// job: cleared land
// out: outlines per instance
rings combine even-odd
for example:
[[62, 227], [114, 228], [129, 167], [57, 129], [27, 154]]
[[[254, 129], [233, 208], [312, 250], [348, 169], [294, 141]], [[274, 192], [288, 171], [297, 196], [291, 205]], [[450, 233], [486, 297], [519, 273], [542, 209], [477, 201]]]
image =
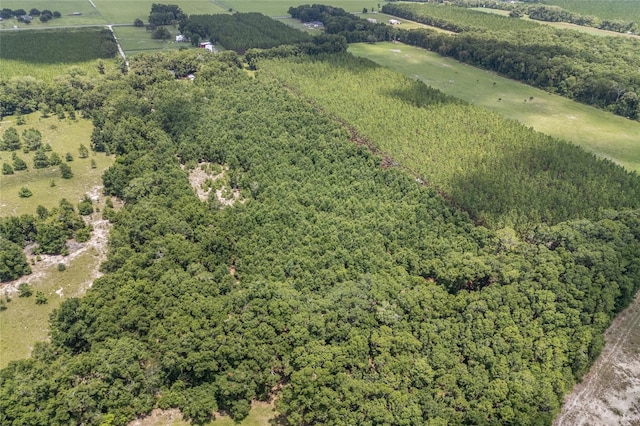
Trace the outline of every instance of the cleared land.
[[640, 123], [563, 98], [509, 79], [503, 78], [493, 73], [479, 69], [419, 48], [397, 43], [378, 43], [374, 44], [354, 44], [349, 46], [349, 51], [357, 56], [369, 58], [375, 62], [423, 82], [448, 94], [495, 111], [508, 118], [516, 120], [541, 132], [573, 142], [598, 155], [616, 162], [631, 170], [640, 171], [640, 147], [637, 142], [640, 131]]
[[395, 16], [382, 13], [368, 13], [359, 15], [364, 19], [371, 18], [375, 19], [380, 23], [384, 23], [390, 26], [389, 21], [391, 19], [399, 20], [401, 24], [395, 25], [396, 28], [403, 29], [410, 29], [427, 28], [442, 33], [450, 34], [454, 34], [453, 32], [439, 28], [408, 20], [403, 18], [399, 18]]
[[[90, 153], [88, 158], [81, 159], [78, 155], [78, 147], [82, 144], [89, 147], [92, 124], [89, 120], [79, 120], [75, 122], [68, 119], [60, 120], [53, 116], [45, 119], [41, 118], [39, 112], [25, 116], [26, 124], [17, 126], [14, 117], [5, 117], [0, 123], [0, 136], [9, 127], [15, 127], [20, 134], [25, 130], [33, 127], [42, 133], [42, 144], [50, 144], [53, 150], [63, 157], [69, 151], [75, 160], [67, 163], [71, 168], [74, 175], [72, 179], [62, 179], [58, 165], [40, 169], [33, 169], [33, 152], [26, 154], [19, 150], [16, 154], [27, 163], [28, 170], [16, 172], [12, 175], [1, 175], [0, 180], [0, 216], [34, 214], [38, 204], [42, 205], [48, 209], [57, 206], [62, 197], [75, 204], [95, 187], [101, 185], [101, 177], [104, 170], [113, 163], [115, 157], [108, 157], [101, 153]], [[31, 198], [19, 198], [18, 192], [22, 186], [28, 187], [33, 193]], [[12, 152], [0, 151], [0, 163], [11, 163]], [[91, 167], [91, 159], [95, 160], [96, 168]], [[55, 186], [50, 186], [53, 179]]]
[[[234, 422], [230, 417], [216, 414], [216, 420], [205, 425], [209, 426], [265, 426], [279, 424], [274, 422], [274, 407], [272, 403], [258, 402], [253, 402], [249, 416], [239, 423]], [[130, 422], [128, 426], [188, 426], [192, 424], [184, 420], [179, 410], [175, 409], [169, 410], [154, 410], [149, 416]]]
[[[97, 8], [109, 23], [118, 24], [132, 24], [135, 18], [139, 18], [146, 22], [150, 12], [153, 3], [162, 3], [162, 2], [150, 0], [138, 1], [114, 0], [92, 0]], [[207, 14], [224, 13], [227, 11], [210, 0], [187, 0], [175, 3], [187, 14]]]
[[601, 354], [581, 383], [574, 386], [573, 392], [566, 398], [561, 412], [554, 422], [556, 426], [614, 425], [640, 425], [640, 355], [640, 294], [638, 294], [634, 302], [616, 318], [605, 334], [605, 346]]
[[123, 26], [121, 27], [114, 27], [114, 31], [121, 46], [127, 55], [143, 52], [154, 52], [178, 49], [182, 47], [191, 47], [190, 43], [175, 43], [175, 36], [180, 32], [175, 28], [168, 26], [166, 27], [171, 34], [170, 40], [156, 40], [151, 38], [151, 33], [144, 28], [140, 28], [131, 26]]
[[[531, 19], [524, 15], [521, 19], [530, 21], [545, 25], [547, 25], [561, 29], [570, 29], [593, 35], [606, 36], [639, 37], [638, 36], [606, 30], [564, 22], [550, 22]], [[485, 8], [479, 7], [481, 8], [471, 8], [471, 9], [487, 13], [498, 14], [498, 15], [507, 16], [509, 15], [509, 11], [496, 9]]]
[[[215, 2], [229, 9], [231, 7], [234, 11], [245, 12], [259, 12], [269, 16], [287, 16], [287, 10], [292, 6], [297, 6], [310, 3], [309, 1], [299, 0], [224, 0], [220, 0]], [[378, 4], [382, 5], [383, 2], [362, 0], [333, 0], [322, 3], [342, 8], [346, 11], [360, 13], [365, 7], [369, 10], [377, 8]]]
[[628, 22], [632, 21], [637, 23], [640, 22], [640, 9], [637, 0], [545, 0], [543, 3], [548, 4], [556, 5], [566, 10], [579, 13], [585, 15], [592, 15], [604, 19], [620, 20]]

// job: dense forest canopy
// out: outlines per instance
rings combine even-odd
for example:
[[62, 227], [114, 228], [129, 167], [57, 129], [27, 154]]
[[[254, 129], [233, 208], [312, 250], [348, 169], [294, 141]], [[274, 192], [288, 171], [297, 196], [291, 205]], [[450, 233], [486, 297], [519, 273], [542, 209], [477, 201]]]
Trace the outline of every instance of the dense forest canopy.
[[[535, 227], [523, 238], [509, 228], [494, 230], [475, 224], [467, 214], [392, 162], [357, 144], [353, 126], [311, 95], [307, 87], [286, 85], [259, 60], [255, 74], [246, 73], [243, 60], [232, 52], [208, 56], [195, 51], [135, 56], [128, 75], [110, 74], [74, 97], [94, 119], [93, 147], [118, 154], [116, 163], [104, 174], [105, 191], [126, 201], [123, 209], [109, 215], [114, 224], [104, 272], [84, 298], [66, 300], [51, 318], [51, 341], [37, 345], [31, 359], [14, 362], [0, 372], [0, 422], [4, 424], [124, 424], [155, 407], [176, 407], [197, 424], [209, 420], [215, 411], [226, 411], [239, 420], [247, 415], [252, 400], [278, 395], [276, 406], [283, 420], [293, 424], [550, 424], [565, 394], [584, 373], [603, 345], [602, 333], [615, 314], [628, 304], [640, 284], [640, 213], [636, 210], [594, 210], [589, 216]], [[243, 201], [227, 208], [213, 198], [201, 203], [188, 183], [188, 170], [203, 162], [218, 164]], [[388, 93], [410, 107], [433, 111], [461, 108], [469, 115], [481, 113], [412, 82], [407, 90]], [[335, 82], [361, 72], [360, 87], [368, 86], [367, 65], [336, 58]], [[325, 64], [293, 58], [288, 65], [317, 76]], [[175, 79], [176, 69], [196, 69], [195, 81]], [[592, 157], [568, 151], [599, 171], [602, 164]], [[601, 172], [616, 177], [620, 171], [613, 166]], [[398, 74], [389, 77], [406, 83]]]

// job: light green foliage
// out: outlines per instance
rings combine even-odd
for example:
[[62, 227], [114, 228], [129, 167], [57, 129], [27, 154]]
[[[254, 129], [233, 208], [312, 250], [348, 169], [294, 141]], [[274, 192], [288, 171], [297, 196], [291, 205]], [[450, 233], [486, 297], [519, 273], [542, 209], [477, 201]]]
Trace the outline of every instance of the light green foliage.
[[33, 195], [32, 191], [28, 188], [27, 187], [23, 187], [19, 190], [18, 195], [21, 198], [28, 198], [32, 196]]
[[19, 297], [24, 297], [22, 298], [30, 297], [33, 293], [32, 287], [28, 284], [26, 283], [22, 283], [18, 285]]
[[28, 129], [22, 132], [23, 147], [25, 152], [34, 151], [41, 147], [42, 143], [42, 135], [39, 130], [33, 128]]
[[5, 175], [9, 175], [14, 174], [14, 169], [11, 165], [7, 163], [3, 163], [2, 166], [2, 174]]
[[48, 300], [44, 293], [41, 291], [36, 291], [35, 298], [35, 303], [38, 305], [48, 304]]

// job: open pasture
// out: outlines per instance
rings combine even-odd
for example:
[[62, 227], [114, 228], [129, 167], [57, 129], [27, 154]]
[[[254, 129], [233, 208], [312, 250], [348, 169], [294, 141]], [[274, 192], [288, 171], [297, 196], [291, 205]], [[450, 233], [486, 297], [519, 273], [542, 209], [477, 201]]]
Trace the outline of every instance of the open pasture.
[[[54, 0], [50, 1], [46, 0], [3, 0], [1, 8], [18, 9], [23, 9], [28, 12], [32, 9], [57, 11], [61, 13], [61, 17], [52, 19], [45, 23], [40, 22], [36, 16], [30, 24], [19, 23], [14, 19], [6, 20], [0, 23], [0, 28], [4, 28], [11, 29], [14, 25], [20, 28], [43, 28], [59, 26], [71, 26], [105, 24], [108, 23], [102, 15], [99, 10], [93, 7], [88, 0]], [[75, 11], [81, 15], [73, 15]]]
[[[109, 23], [118, 24], [132, 24], [137, 17], [146, 23], [153, 3], [163, 3], [150, 0], [138, 1], [109, 0], [92, 0], [97, 8]], [[207, 14], [224, 13], [227, 11], [210, 0], [188, 0], [184, 1], [176, 2], [185, 14]]]
[[[104, 170], [112, 164], [115, 158], [105, 156], [104, 153], [94, 153], [90, 151], [88, 158], [81, 159], [78, 155], [78, 149], [81, 143], [89, 147], [92, 128], [92, 121], [79, 119], [76, 123], [68, 119], [60, 120], [54, 116], [42, 120], [38, 112], [25, 116], [26, 124], [18, 126], [15, 122], [15, 117], [5, 117], [0, 123], [0, 136], [8, 128], [14, 126], [21, 135], [22, 131], [33, 127], [42, 133], [42, 144], [50, 144], [53, 151], [64, 157], [67, 152], [72, 153], [73, 161], [67, 163], [71, 168], [74, 175], [71, 179], [62, 179], [58, 165], [40, 169], [33, 169], [33, 152], [26, 154], [20, 150], [15, 153], [27, 163], [28, 170], [16, 172], [12, 175], [1, 175], [0, 180], [0, 216], [34, 214], [37, 206], [42, 205], [48, 209], [57, 206], [62, 197], [75, 204], [95, 186], [101, 185], [101, 177]], [[0, 162], [12, 164], [12, 152], [0, 151]], [[34, 195], [28, 198], [19, 198], [18, 191], [23, 187], [28, 187]], [[91, 167], [91, 159], [95, 160], [96, 168]], [[55, 186], [50, 186], [53, 179]]]
[[[215, 3], [240, 12], [259, 12], [269, 16], [288, 16], [287, 11], [289, 7], [302, 5], [311, 3], [312, 2], [301, 0], [222, 0]], [[381, 8], [383, 2], [372, 0], [332, 0], [322, 3], [341, 8], [348, 12], [355, 13], [361, 13], [364, 7], [370, 10], [377, 10], [379, 3]]]
[[380, 23], [384, 23], [389, 25], [389, 20], [394, 19], [402, 22], [394, 27], [402, 29], [422, 29], [426, 28], [434, 30], [438, 32], [450, 34], [454, 34], [453, 32], [442, 29], [402, 18], [395, 17], [395, 16], [382, 13], [370, 13], [359, 15], [364, 19], [371, 18], [375, 19]]
[[130, 26], [122, 26], [120, 27], [114, 27], [114, 31], [121, 46], [127, 55], [130, 55], [143, 52], [147, 53], [170, 50], [176, 50], [182, 47], [191, 47], [190, 43], [175, 43], [175, 35], [179, 34], [178, 30], [170, 26], [165, 27], [171, 34], [170, 40], [156, 40], [151, 38], [151, 32], [146, 31], [145, 28], [141, 28]]
[[348, 50], [355, 55], [368, 58], [384, 66], [421, 81], [448, 94], [474, 104], [483, 106], [511, 119], [514, 119], [541, 132], [570, 141], [598, 155], [609, 159], [624, 166], [629, 170], [640, 171], [640, 147], [637, 142], [640, 131], [640, 123], [567, 99], [462, 63], [419, 48], [397, 43], [379, 43], [375, 44], [352, 44]]
[[543, 3], [551, 5], [555, 5], [569, 11], [585, 15], [591, 15], [603, 19], [640, 22], [640, 6], [636, 0], [545, 0]]
[[[56, 77], [68, 74], [70, 68], [80, 69], [89, 76], [98, 76], [98, 60], [69, 63], [41, 64], [35, 64], [23, 61], [17, 60], [2, 59], [2, 78], [10, 78], [16, 76], [30, 76], [43, 81], [51, 81]], [[114, 60], [106, 59], [102, 61], [108, 69], [116, 66]]]

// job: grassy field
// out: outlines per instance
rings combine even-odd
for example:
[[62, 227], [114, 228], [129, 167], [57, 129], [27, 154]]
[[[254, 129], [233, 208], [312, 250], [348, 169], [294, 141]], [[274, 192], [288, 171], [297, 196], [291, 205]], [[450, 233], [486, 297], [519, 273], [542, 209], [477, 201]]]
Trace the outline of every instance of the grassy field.
[[[52, 117], [43, 120], [38, 112], [26, 116], [26, 125], [16, 126], [14, 117], [5, 117], [0, 123], [0, 136], [9, 127], [14, 126], [21, 135], [23, 130], [33, 127], [42, 133], [42, 142], [50, 144], [54, 151], [63, 157], [69, 151], [75, 159], [68, 163], [74, 175], [72, 179], [62, 179], [58, 166], [41, 169], [33, 169], [33, 152], [26, 154], [21, 151], [16, 152], [27, 164], [29, 170], [16, 172], [12, 175], [0, 175], [0, 216], [18, 215], [27, 213], [33, 215], [38, 204], [50, 208], [56, 206], [62, 197], [75, 204], [94, 187], [101, 184], [101, 174], [114, 161], [114, 157], [108, 157], [101, 153], [90, 152], [89, 158], [82, 159], [78, 158], [78, 147], [82, 144], [89, 147], [92, 125], [89, 120], [79, 120], [75, 122]], [[18, 191], [24, 185], [34, 193], [31, 198], [19, 198]], [[12, 163], [10, 152], [0, 150], [0, 162]], [[96, 161], [96, 169], [91, 168], [91, 159]], [[55, 187], [49, 186], [53, 179]]]
[[[46, 10], [57, 11], [61, 13], [62, 17], [53, 19], [46, 23], [42, 23], [36, 18], [29, 24], [19, 23], [13, 19], [4, 21], [0, 26], [2, 28], [11, 28], [15, 25], [21, 28], [43, 28], [55, 26], [65, 26], [82, 25], [103, 24], [108, 23], [99, 11], [92, 7], [91, 3], [87, 0], [4, 0], [0, 3], [2, 8], [8, 8], [14, 10], [22, 8], [28, 12], [30, 9], [35, 8], [41, 10]], [[82, 15], [73, 16], [73, 12], [78, 12]]]
[[[57, 264], [51, 265], [44, 269], [41, 276], [30, 282], [34, 295], [27, 298], [21, 298], [16, 294], [11, 295], [11, 301], [6, 304], [7, 310], [0, 312], [0, 368], [4, 367], [12, 360], [27, 358], [33, 348], [34, 343], [46, 340], [49, 330], [48, 323], [49, 315], [66, 298], [79, 295], [87, 281], [88, 272], [98, 266], [98, 260], [95, 252], [88, 251], [69, 264], [66, 270], [61, 272], [57, 270]], [[39, 305], [35, 303], [35, 291], [42, 291], [49, 301], [45, 304]], [[6, 301], [6, 295], [1, 298]]]
[[[287, 10], [292, 6], [296, 6], [314, 3], [304, 0], [220, 0], [216, 3], [240, 12], [259, 12], [269, 16], [287, 16]], [[374, 0], [331, 0], [320, 3], [342, 8], [348, 12], [362, 12], [363, 8], [372, 9], [377, 9], [378, 5], [382, 6], [383, 2], [379, 2]]]
[[387, 43], [372, 44], [353, 44], [348, 49], [356, 56], [366, 57], [382, 65], [424, 82], [431, 86], [451, 95], [495, 111], [508, 118], [514, 119], [541, 132], [573, 142], [596, 154], [614, 161], [624, 166], [629, 170], [640, 171], [640, 146], [637, 139], [640, 134], [640, 123], [542, 91], [515, 81], [500, 77], [493, 73], [475, 68], [425, 50], [401, 44]]
[[381, 13], [369, 13], [360, 15], [363, 19], [372, 18], [377, 19], [378, 23], [384, 23], [389, 25], [388, 23], [390, 19], [395, 19], [401, 22], [396, 28], [405, 29], [409, 29], [426, 28], [434, 30], [438, 32], [449, 34], [453, 34], [453, 32], [449, 31], [439, 28], [427, 25], [412, 21], [402, 18], [398, 18], [392, 15]]
[[603, 19], [620, 20], [627, 22], [632, 21], [637, 23], [640, 22], [640, 5], [637, 0], [544, 0], [543, 3], [552, 5], [556, 5], [566, 10], [586, 15], [596, 16]]
[[[56, 77], [66, 75], [71, 68], [80, 69], [88, 76], [98, 76], [98, 60], [69, 63], [41, 64], [35, 64], [17, 60], [2, 59], [2, 78], [10, 78], [16, 76], [31, 76], [39, 80], [47, 81], [51, 81]], [[116, 68], [116, 62], [112, 59], [104, 59], [105, 69]]]
[[[140, 18], [146, 23], [153, 3], [163, 3], [158, 1], [148, 0], [124, 1], [126, 0], [92, 0], [102, 15], [109, 23], [126, 24], [132, 24], [135, 18]], [[169, 2], [172, 4], [176, 4], [187, 14], [207, 14], [224, 13], [227, 11], [209, 0], [186, 0], [177, 2]]]
[[151, 38], [151, 33], [142, 28], [130, 26], [123, 26], [119, 27], [114, 27], [114, 31], [119, 42], [127, 55], [143, 52], [154, 52], [178, 49], [182, 47], [191, 47], [190, 43], [175, 43], [175, 35], [179, 34], [178, 30], [170, 26], [166, 27], [172, 35], [171, 39], [167, 40], [155, 40]]
[[[603, 30], [596, 28], [563, 22], [549, 22], [536, 20], [532, 20], [526, 16], [524, 16], [520, 19], [531, 21], [561, 29], [570, 29], [593, 35], [608, 36], [639, 37], [632, 35], [611, 31]], [[496, 9], [484, 8], [472, 8], [473, 10], [506, 16], [509, 16], [509, 11]]]
[[[261, 402], [254, 402], [247, 418], [240, 422], [234, 422], [230, 417], [226, 416], [216, 415], [216, 420], [206, 424], [206, 426], [266, 426], [278, 423], [273, 423], [274, 411], [273, 404]], [[130, 423], [129, 426], [188, 426], [192, 424], [184, 420], [178, 409], [173, 409], [169, 410], [154, 410], [149, 416], [142, 418]]]

